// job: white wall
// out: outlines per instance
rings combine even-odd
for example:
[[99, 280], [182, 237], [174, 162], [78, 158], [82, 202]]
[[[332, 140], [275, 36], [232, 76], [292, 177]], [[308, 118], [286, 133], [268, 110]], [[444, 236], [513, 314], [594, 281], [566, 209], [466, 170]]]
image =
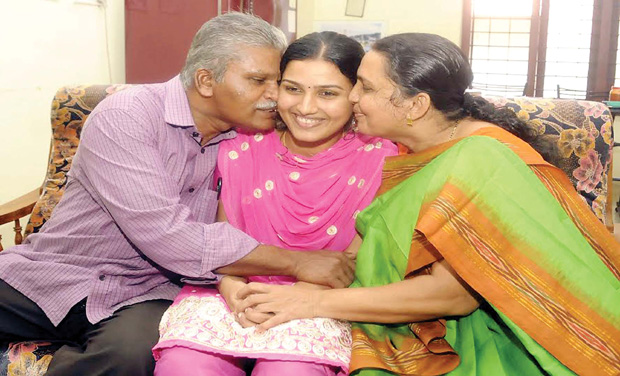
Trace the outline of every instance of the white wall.
[[[98, 83], [125, 83], [124, 48], [124, 0], [105, 0], [105, 7], [86, 4], [96, 2], [87, 0], [0, 0], [0, 87], [0, 159], [2, 166], [0, 170], [0, 204], [11, 200], [41, 185], [45, 175], [51, 133], [50, 122], [50, 104], [56, 90], [64, 85]], [[0, 227], [4, 249], [13, 244], [12, 223]], [[22, 227], [27, 222], [22, 219]]]
[[316, 30], [315, 26], [316, 22], [327, 21], [385, 21], [387, 27], [385, 31], [387, 35], [405, 32], [423, 32], [439, 34], [460, 45], [462, 18], [462, 0], [366, 0], [363, 18], [345, 16], [346, 0], [297, 0], [298, 4], [297, 22], [298, 26], [297, 36], [300, 37]]

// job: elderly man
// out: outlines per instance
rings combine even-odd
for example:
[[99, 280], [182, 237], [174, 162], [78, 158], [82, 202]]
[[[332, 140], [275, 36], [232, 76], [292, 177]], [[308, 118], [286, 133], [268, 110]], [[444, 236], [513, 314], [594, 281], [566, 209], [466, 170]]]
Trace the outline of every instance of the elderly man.
[[161, 316], [179, 290], [178, 280], [206, 284], [216, 282], [220, 274], [251, 275], [291, 275], [301, 280], [338, 287], [346, 286], [352, 278], [352, 262], [341, 254], [327, 251], [295, 252], [261, 244], [226, 223], [214, 223], [218, 192], [214, 190], [213, 177], [219, 141], [235, 137], [234, 126], [257, 131], [273, 129], [274, 123], [280, 55], [287, 46], [282, 32], [256, 17], [237, 13], [229, 13], [210, 20], [196, 33], [181, 75], [165, 83], [140, 86], [120, 92], [104, 100], [91, 114], [85, 126], [63, 198], [40, 233], [30, 235], [26, 243], [0, 253], [0, 342], [35, 339], [70, 341], [56, 352], [47, 375], [152, 375], [153, 363], [150, 350], [158, 338], [157, 326]]

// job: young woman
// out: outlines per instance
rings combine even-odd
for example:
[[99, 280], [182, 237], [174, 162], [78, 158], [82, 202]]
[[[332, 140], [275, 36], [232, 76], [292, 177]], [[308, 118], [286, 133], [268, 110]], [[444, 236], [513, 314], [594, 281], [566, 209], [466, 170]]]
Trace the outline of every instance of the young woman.
[[472, 79], [471, 69], [460, 49], [445, 38], [429, 34], [411, 33], [391, 36], [378, 41], [364, 58], [358, 72], [358, 81], [350, 94], [360, 132], [386, 138], [404, 145], [411, 153], [386, 160], [379, 196], [357, 217], [357, 228], [364, 239], [357, 258], [355, 288], [311, 292], [301, 295], [284, 286], [249, 284], [239, 294], [245, 315], [264, 330], [293, 318], [326, 317], [354, 321], [351, 372], [355, 375], [588, 375], [611, 375], [620, 374], [620, 246], [583, 201], [562, 171], [546, 162], [527, 142], [538, 143], [510, 110], [498, 111], [483, 99], [464, 94]]
[[[358, 135], [352, 129], [352, 106], [347, 98], [356, 80], [356, 72], [363, 55], [362, 46], [352, 39], [333, 32], [309, 34], [291, 44], [281, 59], [281, 79], [278, 103], [278, 111], [283, 122], [275, 131], [263, 134], [238, 134], [237, 138], [221, 143], [218, 164], [222, 185], [220, 210], [230, 223], [262, 242], [301, 251], [327, 249], [343, 252], [356, 237], [354, 222], [356, 215], [368, 205], [378, 189], [384, 158], [397, 152], [395, 145], [383, 139]], [[254, 328], [245, 329], [236, 320], [245, 325], [251, 324], [242, 312], [235, 312], [237, 290], [245, 285], [245, 281], [227, 277], [220, 284], [221, 296], [215, 288], [186, 285], [164, 317], [160, 327], [160, 342], [153, 350], [158, 361], [154, 375], [244, 375], [252, 359], [256, 361], [251, 375], [344, 375], [348, 373], [351, 340], [350, 325], [346, 322], [331, 319], [303, 319], [258, 333]], [[298, 293], [323, 287], [300, 283], [288, 276], [255, 276], [248, 280], [280, 285], [293, 285]]]

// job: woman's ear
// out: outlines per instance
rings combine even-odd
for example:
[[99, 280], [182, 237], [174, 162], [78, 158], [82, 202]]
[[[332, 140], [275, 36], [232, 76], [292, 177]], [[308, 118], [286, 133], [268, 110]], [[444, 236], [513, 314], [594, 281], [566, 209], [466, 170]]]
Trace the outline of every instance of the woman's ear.
[[206, 97], [213, 97], [213, 89], [214, 81], [213, 76], [211, 71], [207, 69], [201, 68], [196, 71], [194, 75], [194, 86], [196, 90], [201, 96]]
[[429, 110], [431, 106], [431, 101], [430, 97], [427, 93], [421, 92], [410, 98], [406, 101], [406, 105], [409, 106], [408, 117], [413, 120], [416, 120], [424, 117]]

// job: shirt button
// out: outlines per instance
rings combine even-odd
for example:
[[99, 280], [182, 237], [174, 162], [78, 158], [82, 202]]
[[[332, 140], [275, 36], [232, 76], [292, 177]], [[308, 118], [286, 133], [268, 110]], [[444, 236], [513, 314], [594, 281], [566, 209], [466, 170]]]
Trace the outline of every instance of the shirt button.
[[197, 132], [193, 132], [192, 135], [194, 137], [198, 137], [200, 134]]
[[189, 193], [192, 193], [196, 190], [194, 188], [190, 188], [189, 191]]
[[105, 279], [105, 275], [101, 274], [103, 275], [99, 275], [99, 279], [100, 281], [104, 281]]
[[206, 150], [205, 148], [202, 148], [201, 151], [202, 154], [204, 154]]

